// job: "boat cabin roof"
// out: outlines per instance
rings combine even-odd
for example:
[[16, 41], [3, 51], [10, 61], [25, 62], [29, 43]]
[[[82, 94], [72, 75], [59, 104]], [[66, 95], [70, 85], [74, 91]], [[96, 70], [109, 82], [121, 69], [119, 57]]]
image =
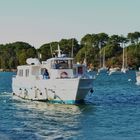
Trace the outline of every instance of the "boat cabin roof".
[[27, 69], [36, 68], [40, 68], [40, 65], [20, 65], [22, 66], [18, 66], [17, 69]]
[[67, 63], [64, 65], [66, 65], [65, 68], [72, 68], [72, 66], [71, 66], [73, 63], [72, 64], [73, 58], [65, 57], [55, 57], [53, 58], [47, 59], [46, 61], [42, 61], [42, 64], [40, 63], [41, 64], [37, 63], [32, 63], [32, 62], [34, 59], [29, 59], [31, 62], [27, 64], [28, 65], [22, 65], [17, 67], [18, 71], [20, 69], [26, 70], [24, 69], [39, 69], [45, 67], [50, 68], [54, 68], [53, 65], [54, 64], [56, 63], [59, 64], [63, 62]]
[[58, 57], [54, 58], [51, 58], [46, 61], [54, 61], [65, 60], [63, 61], [68, 60], [73, 60], [73, 58], [65, 57]]

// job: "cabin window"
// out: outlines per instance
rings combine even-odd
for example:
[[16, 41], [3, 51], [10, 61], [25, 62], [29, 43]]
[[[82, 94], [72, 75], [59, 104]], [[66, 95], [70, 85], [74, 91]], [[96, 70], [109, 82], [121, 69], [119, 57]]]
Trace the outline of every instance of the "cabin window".
[[57, 69], [57, 63], [59, 62], [55, 61], [51, 61], [51, 68], [53, 69]]
[[73, 69], [73, 74], [76, 75], [77, 73], [76, 69], [77, 70], [78, 69], [74, 68]]
[[60, 63], [59, 64], [61, 69], [68, 69], [68, 61], [60, 61]]
[[53, 69], [72, 69], [72, 61], [70, 60], [55, 60], [57, 61], [52, 61], [51, 66]]
[[29, 69], [26, 69], [25, 72], [25, 76], [28, 77], [29, 75]]
[[78, 67], [78, 74], [83, 74], [83, 68], [82, 67]]
[[18, 71], [18, 76], [22, 77], [23, 75], [23, 71], [24, 70], [20, 69]]

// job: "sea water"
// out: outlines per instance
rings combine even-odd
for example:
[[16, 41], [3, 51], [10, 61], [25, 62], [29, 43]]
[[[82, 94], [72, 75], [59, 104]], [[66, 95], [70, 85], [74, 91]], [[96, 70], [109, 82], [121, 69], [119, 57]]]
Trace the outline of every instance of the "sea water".
[[94, 93], [86, 97], [86, 104], [76, 106], [78, 105], [49, 104], [42, 102], [26, 101], [12, 98], [12, 76], [16, 73], [8, 72], [1, 72], [0, 75], [0, 140], [64, 140], [128, 140], [140, 140], [140, 87], [135, 84], [136, 83], [135, 79], [136, 79], [134, 71], [131, 71], [126, 74], [111, 75], [105, 74], [99, 74], [94, 81]]

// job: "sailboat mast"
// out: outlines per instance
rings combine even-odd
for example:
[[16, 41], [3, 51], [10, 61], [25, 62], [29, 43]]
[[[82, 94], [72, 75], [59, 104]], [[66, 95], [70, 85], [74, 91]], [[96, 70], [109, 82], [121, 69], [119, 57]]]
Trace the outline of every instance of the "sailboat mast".
[[101, 62], [102, 64], [101, 57], [101, 43], [99, 42], [100, 55], [100, 67], [99, 65], [100, 69], [102, 67], [101, 64], [102, 66]]
[[72, 45], [71, 56], [73, 59], [73, 37], [72, 40]]
[[103, 48], [103, 68], [105, 68], [105, 48]]
[[124, 50], [124, 46], [122, 42], [123, 52], [123, 60], [122, 67], [124, 70], [125, 66], [124, 67], [125, 63], [124, 65], [124, 58], [125, 60], [124, 56], [125, 58], [124, 53], [125, 53]]
[[125, 66], [127, 69], [127, 46], [125, 49], [125, 63], [126, 61]]
[[87, 44], [85, 42], [85, 57], [83, 62], [87, 67]]

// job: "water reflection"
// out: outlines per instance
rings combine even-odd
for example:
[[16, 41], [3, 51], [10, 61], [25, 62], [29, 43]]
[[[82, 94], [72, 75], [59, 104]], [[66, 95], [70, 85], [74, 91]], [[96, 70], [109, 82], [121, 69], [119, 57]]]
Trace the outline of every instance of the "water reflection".
[[18, 99], [13, 98], [11, 93], [7, 94], [3, 93], [0, 97], [1, 103], [3, 104], [1, 108], [1, 113], [3, 112], [2, 116], [1, 117], [1, 124], [0, 129], [7, 130], [5, 134], [10, 140], [27, 139], [36, 140], [57, 139], [76, 139], [78, 135], [82, 135], [83, 133], [83, 123], [87, 122], [86, 116], [92, 116], [93, 106], [93, 105], [75, 105], [53, 104], [49, 104], [45, 102], [41, 102]]
[[18, 107], [22, 108], [26, 108], [30, 109], [34, 110], [33, 109], [37, 111], [52, 111], [64, 113], [80, 114], [81, 112], [79, 106], [75, 105], [58, 104], [51, 104], [44, 102], [34, 101], [26, 100], [18, 99], [18, 100], [14, 98], [15, 105]]
[[44, 102], [26, 101], [20, 100], [14, 100], [14, 105], [17, 111], [15, 112], [16, 120], [22, 120], [21, 126], [17, 126], [19, 127], [14, 130], [20, 129], [18, 128], [24, 126], [23, 130], [25, 131], [29, 129], [31, 131], [38, 137], [41, 139], [58, 139], [71, 138], [76, 136], [80, 130], [81, 129], [79, 119], [82, 110], [79, 106], [73, 105], [53, 104], [48, 104]]

